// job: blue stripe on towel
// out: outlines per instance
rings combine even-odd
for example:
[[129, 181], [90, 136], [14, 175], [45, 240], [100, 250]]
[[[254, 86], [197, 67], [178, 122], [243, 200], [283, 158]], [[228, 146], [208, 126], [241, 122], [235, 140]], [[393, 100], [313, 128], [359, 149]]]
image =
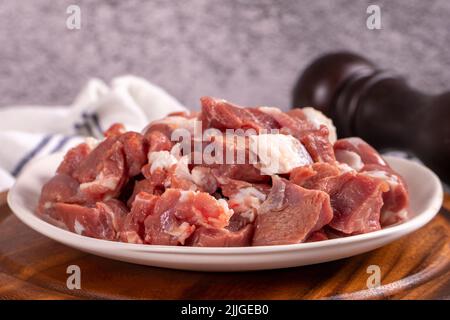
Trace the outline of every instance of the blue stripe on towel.
[[20, 173], [24, 166], [46, 146], [53, 136], [54, 135], [47, 135], [43, 137], [43, 138], [35, 148], [34, 148], [20, 160], [12, 172], [12, 176], [16, 176]]
[[104, 132], [100, 124], [99, 118], [98, 114], [94, 112], [95, 113], [82, 112], [80, 121], [73, 124], [73, 128], [74, 126], [74, 131], [78, 133], [78, 135], [88, 136], [92, 136], [96, 138], [104, 138]]
[[[88, 115], [85, 111], [81, 115], [81, 123], [75, 123], [74, 128], [75, 126], [76, 131], [78, 134], [92, 136], [94, 135], [94, 131], [93, 131], [91, 126], [89, 122]], [[85, 128], [86, 132], [82, 132], [81, 130]]]
[[63, 136], [58, 143], [50, 152], [50, 153], [54, 153], [60, 151], [68, 141], [74, 137], [75, 136]]
[[[93, 113], [83, 112], [82, 115], [84, 123], [89, 127], [90, 133], [93, 137], [100, 138], [104, 136], [103, 131], [100, 125], [99, 120], [98, 114], [94, 112]], [[98, 130], [98, 135], [94, 135], [94, 129]]]
[[99, 121], [99, 118], [97, 113], [93, 113], [92, 112], [91, 117], [96, 127], [99, 131], [100, 134], [103, 138], [104, 134], [104, 131], [103, 131]]

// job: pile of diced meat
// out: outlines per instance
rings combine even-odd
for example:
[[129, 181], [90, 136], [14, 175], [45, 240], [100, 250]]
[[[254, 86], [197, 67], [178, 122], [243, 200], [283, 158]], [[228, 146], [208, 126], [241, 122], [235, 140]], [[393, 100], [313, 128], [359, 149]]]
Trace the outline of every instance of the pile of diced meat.
[[[84, 142], [67, 152], [54, 177], [43, 186], [37, 213], [51, 223], [84, 236], [138, 244], [202, 246], [211, 247], [251, 246], [292, 244], [330, 239], [375, 231], [383, 227], [404, 221], [407, 217], [408, 195], [404, 181], [373, 148], [359, 138], [336, 139], [335, 130], [330, 120], [312, 108], [295, 109], [285, 112], [269, 107], [243, 108], [219, 99], [204, 97], [201, 101], [201, 112], [171, 114], [163, 119], [150, 123], [142, 133], [125, 132], [123, 125], [116, 124], [106, 131], [104, 140]], [[247, 156], [256, 157], [258, 163], [217, 163], [209, 161], [194, 162], [197, 150], [181, 153], [179, 141], [173, 141], [173, 132], [181, 128], [188, 132], [201, 131], [213, 128], [225, 135], [217, 135], [210, 141], [224, 150], [241, 151]], [[225, 139], [226, 129], [234, 129], [236, 140]], [[277, 157], [278, 167], [267, 166], [272, 157]], [[255, 149], [249, 141], [263, 142]], [[202, 152], [208, 148], [207, 143], [202, 142]], [[244, 145], [234, 142], [244, 138]], [[252, 134], [238, 134], [244, 131]]]

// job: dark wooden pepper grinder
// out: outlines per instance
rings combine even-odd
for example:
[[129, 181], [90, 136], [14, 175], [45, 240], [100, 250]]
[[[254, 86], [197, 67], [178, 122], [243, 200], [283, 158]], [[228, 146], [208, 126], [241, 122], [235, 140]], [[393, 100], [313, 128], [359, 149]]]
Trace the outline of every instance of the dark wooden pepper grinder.
[[337, 128], [339, 137], [358, 136], [367, 141], [380, 151], [392, 149], [402, 150], [414, 154], [439, 175], [442, 180], [450, 185], [450, 92], [437, 95], [426, 94], [408, 85], [404, 78], [386, 70], [382, 70], [363, 57], [350, 53], [343, 52], [328, 54], [318, 58], [309, 65], [301, 75], [293, 91], [293, 107], [312, 106], [322, 111], [333, 120]]

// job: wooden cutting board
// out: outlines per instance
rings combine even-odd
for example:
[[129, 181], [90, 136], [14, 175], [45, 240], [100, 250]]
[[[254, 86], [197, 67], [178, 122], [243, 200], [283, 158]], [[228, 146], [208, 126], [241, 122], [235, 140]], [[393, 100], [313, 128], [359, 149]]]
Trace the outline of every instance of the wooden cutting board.
[[[446, 195], [444, 206], [439, 214], [426, 226], [414, 233], [377, 250], [342, 260], [316, 265], [279, 270], [235, 273], [211, 273], [180, 271], [142, 266], [110, 260], [87, 254], [65, 246], [40, 235], [23, 224], [13, 215], [5, 203], [5, 194], [0, 196], [0, 299], [83, 299], [87, 298], [104, 299], [313, 299], [320, 298], [343, 299], [450, 299], [450, 201], [450, 196]], [[81, 269], [81, 289], [69, 290], [66, 285], [68, 274], [66, 273], [68, 265], [78, 265]], [[366, 284], [369, 276], [366, 269], [371, 265], [378, 265], [381, 270], [381, 285], [375, 289], [368, 289]]]

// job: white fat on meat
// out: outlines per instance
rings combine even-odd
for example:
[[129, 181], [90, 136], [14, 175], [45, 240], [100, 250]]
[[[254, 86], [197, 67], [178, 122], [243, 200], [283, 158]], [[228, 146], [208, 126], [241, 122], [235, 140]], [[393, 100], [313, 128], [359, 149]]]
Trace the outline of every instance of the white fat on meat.
[[302, 143], [291, 135], [277, 134], [263, 134], [259, 135], [250, 136], [250, 151], [258, 157], [258, 163], [254, 165], [260, 169], [262, 174], [268, 175], [283, 174], [289, 173], [294, 168], [306, 165], [312, 164], [313, 160]]
[[282, 112], [279, 108], [266, 106], [262, 106], [257, 109], [265, 113], [271, 115], [282, 113]]
[[[150, 152], [148, 156], [149, 160], [150, 168], [150, 173], [152, 173], [158, 169], [162, 169], [167, 170], [175, 166], [173, 173], [177, 178], [192, 182], [192, 186], [189, 188], [193, 191], [197, 191], [197, 186], [201, 186], [209, 179], [201, 169], [196, 167], [191, 172], [188, 167], [189, 163], [189, 156], [187, 155], [180, 157], [179, 143], [173, 147], [171, 151], [166, 151]], [[168, 179], [165, 185], [166, 188], [170, 187], [170, 180]]]
[[240, 212], [242, 217], [246, 218], [248, 221], [253, 222], [256, 216], [256, 212], [259, 208], [262, 202], [266, 201], [266, 195], [257, 189], [253, 187], [245, 187], [247, 188], [242, 188], [236, 193], [230, 196], [229, 203], [234, 209], [236, 212]]
[[364, 163], [362, 161], [361, 157], [355, 152], [347, 150], [337, 150], [335, 153], [336, 158], [339, 162], [347, 165], [353, 169], [357, 171], [359, 171], [364, 167]]
[[117, 216], [113, 211], [107, 204], [103, 203], [97, 203], [97, 206], [101, 206], [106, 214], [108, 215], [112, 223], [112, 226], [115, 231], [118, 231], [120, 227], [119, 224], [119, 220]]
[[211, 174], [211, 170], [207, 168], [203, 167], [194, 167], [191, 171], [191, 177], [194, 184], [199, 187], [204, 191], [210, 193], [211, 193], [215, 192], [217, 188], [217, 181], [215, 177]]
[[177, 177], [185, 179], [191, 181], [193, 180], [188, 166], [189, 162], [189, 157], [187, 156], [183, 156], [176, 162], [176, 166], [174, 172], [174, 173]]
[[197, 191], [192, 191], [180, 190], [180, 196], [178, 200], [179, 202], [183, 202], [187, 201], [188, 197], [192, 195], [194, 195], [198, 193]]
[[171, 126], [174, 129], [184, 129], [190, 132], [191, 133], [197, 132], [201, 132], [201, 127], [202, 129], [201, 122], [196, 118], [187, 118], [180, 116], [169, 116], [159, 120], [157, 120], [150, 123], [148, 127], [150, 127], [154, 125], [162, 124]]
[[408, 216], [408, 212], [407, 209], [402, 209], [401, 211], [395, 212], [388, 210], [383, 211], [381, 214], [380, 219], [380, 223], [383, 225], [392, 225], [406, 220]]
[[139, 244], [143, 244], [143, 242], [142, 240], [136, 231], [124, 231], [126, 232], [121, 232], [119, 236], [118, 237], [122, 239], [126, 239], [126, 242], [129, 243]]
[[247, 209], [251, 208], [258, 209], [261, 203], [266, 200], [266, 195], [257, 189], [253, 187], [245, 187], [247, 188], [242, 188], [237, 192], [231, 196], [229, 201], [231, 202], [239, 208], [243, 209]]
[[101, 140], [96, 139], [92, 137], [86, 137], [85, 140], [86, 145], [88, 146], [90, 150], [92, 150], [94, 149], [100, 144]]
[[234, 213], [234, 211], [233, 210], [229, 208], [227, 201], [224, 199], [218, 199], [217, 201], [219, 205], [223, 208], [225, 214], [229, 219]]
[[314, 124], [317, 129], [319, 129], [321, 125], [325, 125], [328, 129], [329, 130], [329, 134], [328, 138], [331, 144], [333, 144], [337, 141], [337, 136], [336, 129], [331, 119], [327, 117], [321, 112], [320, 111], [310, 107], [306, 107], [301, 109], [310, 123]]
[[376, 178], [381, 179], [386, 182], [388, 183], [391, 188], [396, 187], [398, 186], [400, 182], [397, 176], [388, 173], [388, 172], [380, 170], [375, 170], [371, 171], [365, 171], [364, 174], [373, 178]]
[[[315, 129], [319, 129], [321, 125], [325, 125], [328, 129], [329, 133], [328, 139], [332, 145], [337, 140], [337, 136], [336, 129], [331, 119], [327, 117], [320, 111], [310, 107], [306, 107], [301, 109], [306, 117], [307, 121], [314, 125]], [[264, 106], [257, 109], [265, 113], [270, 114], [282, 113], [282, 111], [277, 108]]]
[[356, 171], [355, 169], [344, 163], [342, 163], [336, 162], [336, 166], [337, 166], [341, 174], [347, 173], [350, 172], [355, 173]]
[[[194, 180], [194, 168], [191, 173], [188, 166], [189, 162], [189, 156], [185, 156], [181, 157], [176, 164], [175, 171], [174, 169], [174, 174], [177, 178], [186, 180], [192, 182], [192, 185], [190, 186], [190, 190], [195, 191], [197, 190], [197, 186], [202, 184], [201, 179], [197, 185], [195, 178]], [[197, 173], [195, 176], [197, 177]]]
[[206, 189], [209, 183], [211, 185], [213, 179], [215, 183], [215, 181], [211, 175], [206, 174], [205, 168], [199, 167], [195, 167], [191, 170], [189, 170], [189, 155], [181, 156], [181, 144], [177, 144], [172, 147], [171, 153], [177, 160], [176, 166], [174, 171], [174, 175], [181, 179], [183, 179], [192, 182], [192, 186], [189, 188], [193, 191], [197, 190], [197, 186], [201, 188]]
[[[344, 139], [352, 145], [357, 149], [358, 149], [360, 145], [366, 145], [366, 144], [361, 138], [355, 137], [351, 137]], [[384, 160], [380, 155], [376, 154], [378, 164], [379, 164], [383, 166], [387, 166], [387, 164]]]
[[181, 224], [177, 226], [173, 226], [170, 230], [165, 230], [166, 233], [172, 236], [177, 239], [177, 240], [180, 244], [184, 245], [185, 241], [195, 230], [195, 225], [190, 225], [190, 224], [186, 222], [182, 222]]
[[96, 177], [94, 181], [84, 183], [80, 184], [80, 190], [84, 190], [96, 186], [102, 187], [112, 191], [116, 189], [121, 178], [120, 176], [109, 175], [105, 175], [102, 170]]
[[[180, 196], [178, 200], [181, 202], [185, 202], [190, 196], [194, 196], [200, 193], [200, 191], [184, 190], [180, 190]], [[221, 207], [223, 208], [225, 213], [230, 216], [233, 214], [233, 210], [229, 209], [227, 201], [224, 199], [216, 199], [216, 200]]]
[[44, 209], [49, 209], [53, 207], [53, 203], [49, 201], [48, 201], [44, 203]]
[[81, 224], [80, 223], [77, 219], [75, 219], [74, 224], [74, 230], [77, 234], [82, 235], [85, 229], [83, 225]]
[[182, 155], [182, 147], [181, 143], [176, 143], [172, 148], [170, 152], [170, 154], [174, 156], [176, 159], [180, 159]]
[[199, 167], [194, 167], [191, 172], [190, 177], [191, 177], [193, 182], [197, 185], [202, 185], [208, 178], [209, 180], [209, 176], [207, 176], [207, 175], [204, 170], [203, 170]]
[[[217, 204], [222, 207], [224, 213], [227, 217], [228, 219], [234, 214], [234, 210], [229, 208], [227, 201], [224, 199], [216, 199]], [[178, 200], [181, 203], [187, 201], [190, 196], [194, 196], [200, 192], [198, 191], [184, 190], [180, 190], [180, 196]], [[199, 217], [200, 221], [204, 219], [203, 217]], [[210, 218], [209, 221], [214, 221], [214, 219]]]
[[167, 170], [174, 165], [178, 163], [178, 162], [177, 158], [168, 151], [155, 151], [148, 154], [148, 158], [150, 166], [150, 173], [154, 173], [157, 169], [163, 169]]

